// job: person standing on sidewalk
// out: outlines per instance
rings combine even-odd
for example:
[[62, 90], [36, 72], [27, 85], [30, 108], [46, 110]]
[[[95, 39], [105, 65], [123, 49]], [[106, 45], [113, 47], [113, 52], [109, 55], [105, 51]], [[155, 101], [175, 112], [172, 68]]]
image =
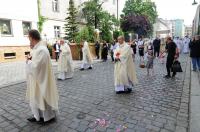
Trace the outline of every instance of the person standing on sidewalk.
[[58, 70], [59, 74], [58, 75], [58, 79], [63, 80], [68, 79], [73, 77], [74, 70], [72, 57], [71, 50], [68, 44], [63, 41], [65, 40], [61, 40], [60, 43], [61, 44], [60, 51], [61, 52], [60, 55], [58, 63]]
[[95, 44], [95, 51], [97, 59], [99, 59], [99, 53], [100, 47], [100, 43], [97, 41]]
[[[178, 54], [177, 52], [178, 50], [176, 45], [173, 41], [171, 37], [168, 37], [167, 39], [166, 50], [168, 54], [167, 57], [166, 67], [167, 71], [167, 76], [166, 74], [165, 78], [170, 78], [171, 76], [172, 64], [173, 66], [174, 60], [178, 58]], [[175, 77], [176, 73], [177, 72], [173, 72], [172, 78], [173, 77]]]
[[81, 67], [80, 71], [81, 69], [81, 71], [85, 70], [85, 68], [89, 69], [90, 71], [92, 68], [92, 58], [88, 44], [88, 43], [86, 40], [83, 45], [82, 51], [83, 53], [83, 61]]
[[41, 37], [39, 32], [36, 30], [30, 30], [28, 35], [30, 42], [30, 46], [32, 49], [31, 57], [27, 57], [26, 65], [27, 79], [27, 86], [26, 99], [29, 101], [33, 116], [33, 117], [26, 119], [31, 122], [36, 122], [40, 124], [44, 124], [46, 122], [54, 121], [56, 117], [56, 112], [58, 109], [58, 98], [59, 100], [58, 93], [56, 83], [52, 67], [50, 55], [48, 50], [44, 43], [41, 41]]
[[197, 67], [200, 72], [200, 36], [195, 36], [195, 39], [189, 44], [190, 52], [190, 56], [192, 59], [193, 71], [197, 71]]
[[137, 44], [139, 51], [140, 61], [140, 65], [144, 65], [144, 42], [142, 37], [140, 37]]
[[128, 44], [125, 43], [124, 38], [125, 37], [122, 36], [118, 37], [118, 41], [119, 45], [115, 51], [114, 55], [115, 59], [114, 77], [115, 83], [115, 90], [117, 94], [122, 93], [130, 93], [132, 90], [133, 84], [134, 86], [137, 82], [136, 72], [135, 65], [133, 61], [133, 57], [132, 56], [133, 52], [131, 48]]
[[53, 47], [54, 47], [54, 51], [56, 56], [55, 60], [56, 58], [56, 63], [58, 61], [59, 57], [60, 50], [60, 46], [57, 40], [56, 42]]
[[117, 47], [117, 43], [115, 39], [112, 44], [110, 49], [110, 53], [112, 61], [113, 63], [114, 61], [114, 52]]
[[156, 38], [153, 42], [154, 51], [154, 55], [155, 57], [159, 57], [160, 49], [161, 41], [157, 36]]
[[103, 42], [103, 43], [101, 56], [104, 63], [105, 62], [107, 61], [108, 51], [108, 47], [106, 41]]

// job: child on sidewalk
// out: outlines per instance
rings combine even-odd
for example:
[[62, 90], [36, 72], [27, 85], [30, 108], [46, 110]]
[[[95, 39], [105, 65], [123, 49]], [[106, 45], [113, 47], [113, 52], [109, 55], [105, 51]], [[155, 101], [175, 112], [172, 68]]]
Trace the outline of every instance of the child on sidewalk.
[[154, 74], [153, 63], [155, 56], [154, 58], [153, 51], [153, 47], [150, 45], [149, 44], [147, 51], [147, 62], [146, 66], [147, 70], [147, 76], [151, 75], [150, 74], [150, 68], [152, 72], [152, 76]]

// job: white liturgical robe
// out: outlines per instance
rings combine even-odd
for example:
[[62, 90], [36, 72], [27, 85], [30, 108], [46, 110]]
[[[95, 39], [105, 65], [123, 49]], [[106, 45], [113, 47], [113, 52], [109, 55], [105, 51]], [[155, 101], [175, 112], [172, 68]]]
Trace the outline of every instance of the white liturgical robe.
[[124, 44], [118, 46], [114, 54], [115, 58], [119, 58], [120, 60], [115, 63], [114, 73], [115, 87], [115, 91], [125, 91], [126, 88], [132, 88], [133, 85], [138, 83], [136, 75], [135, 65], [133, 61], [132, 52], [131, 48], [128, 44], [124, 43]]
[[87, 64], [89, 68], [90, 67], [92, 66], [92, 58], [88, 44], [88, 43], [86, 40], [83, 45], [82, 51], [83, 53], [83, 63], [81, 67], [81, 68], [85, 68], [85, 67]]
[[72, 56], [70, 48], [68, 44], [63, 44], [63, 46], [62, 44], [60, 48], [61, 52], [59, 57], [58, 66], [58, 70], [59, 74], [58, 75], [58, 79], [62, 79], [63, 80], [68, 78], [72, 78], [73, 76], [74, 70]]
[[35, 45], [33, 49], [31, 54], [32, 56], [32, 60], [28, 62], [26, 66], [27, 78], [27, 86], [26, 99], [29, 101], [32, 112], [37, 121], [41, 120], [39, 119], [44, 117], [44, 121], [48, 121], [55, 117], [55, 111], [58, 110], [58, 98], [59, 100], [58, 93], [56, 83], [54, 75], [52, 68], [51, 60], [48, 49], [47, 48], [42, 42], [40, 42], [36, 45]]

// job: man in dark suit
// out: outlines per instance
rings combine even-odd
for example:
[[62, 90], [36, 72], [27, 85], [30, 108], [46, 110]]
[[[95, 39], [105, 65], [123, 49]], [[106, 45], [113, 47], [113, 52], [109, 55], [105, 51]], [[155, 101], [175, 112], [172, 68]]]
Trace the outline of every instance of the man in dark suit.
[[[167, 57], [166, 67], [167, 69], [167, 76], [166, 74], [165, 78], [170, 78], [171, 76], [172, 64], [173, 66], [174, 60], [178, 58], [177, 47], [175, 43], [173, 41], [171, 37], [168, 37], [167, 39], [166, 50], [168, 54]], [[172, 78], [173, 77], [175, 77], [176, 73], [177, 72], [173, 72]]]
[[60, 50], [60, 46], [58, 42], [57, 40], [53, 47], [54, 49], [54, 51], [56, 56], [55, 60], [56, 58], [56, 63], [58, 61], [59, 57]]
[[153, 42], [154, 51], [154, 55], [155, 57], [157, 53], [157, 57], [159, 57], [160, 48], [161, 40], [157, 37]]

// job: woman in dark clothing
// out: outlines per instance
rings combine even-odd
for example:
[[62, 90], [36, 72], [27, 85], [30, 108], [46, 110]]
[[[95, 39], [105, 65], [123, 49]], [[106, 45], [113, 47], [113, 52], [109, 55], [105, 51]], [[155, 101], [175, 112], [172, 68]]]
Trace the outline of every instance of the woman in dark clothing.
[[104, 62], [107, 61], [108, 50], [108, 46], [107, 46], [106, 42], [103, 43], [102, 52], [102, 59]]
[[137, 46], [135, 41], [131, 42], [131, 47], [134, 53], [135, 54], [136, 54]]
[[200, 70], [200, 41], [199, 36], [195, 36], [195, 39], [192, 40], [189, 45], [190, 51], [190, 56], [192, 59], [193, 71], [196, 71], [198, 67], [199, 72]]

